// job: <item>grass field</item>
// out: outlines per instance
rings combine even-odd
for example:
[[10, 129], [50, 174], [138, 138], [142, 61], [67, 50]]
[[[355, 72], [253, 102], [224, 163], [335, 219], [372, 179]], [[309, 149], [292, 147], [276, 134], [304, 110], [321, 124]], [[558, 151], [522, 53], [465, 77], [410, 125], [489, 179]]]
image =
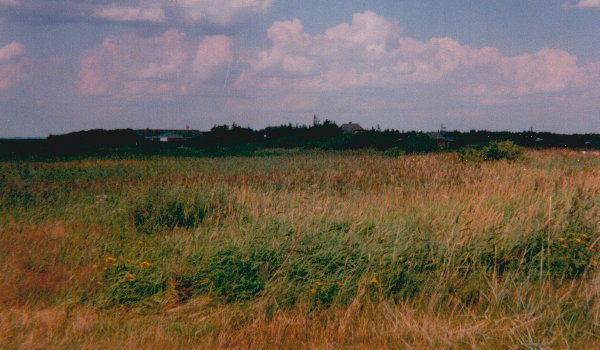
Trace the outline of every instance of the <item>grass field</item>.
[[94, 159], [48, 162], [0, 162], [0, 348], [13, 349], [162, 349], [251, 348], [256, 349], [421, 348], [600, 349], [600, 158], [576, 151], [528, 151], [525, 159], [517, 162], [497, 161], [461, 162], [457, 153], [388, 157], [376, 152], [266, 152], [255, 157], [198, 158]]

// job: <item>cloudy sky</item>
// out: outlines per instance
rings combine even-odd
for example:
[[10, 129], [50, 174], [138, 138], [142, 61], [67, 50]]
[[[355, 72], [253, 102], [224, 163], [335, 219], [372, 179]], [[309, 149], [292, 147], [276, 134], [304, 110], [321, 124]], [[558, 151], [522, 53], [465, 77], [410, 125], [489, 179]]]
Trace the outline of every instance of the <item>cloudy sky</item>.
[[442, 122], [449, 129], [525, 130], [530, 129], [567, 133], [578, 132], [600, 132], [600, 0], [449, 0], [445, 1], [385, 0], [0, 0], [0, 137], [30, 137], [94, 128], [185, 128], [207, 129], [216, 124], [237, 124], [256, 128], [285, 123], [311, 123], [313, 114], [339, 122], [354, 121], [369, 127], [378, 125], [403, 130], [436, 130]]

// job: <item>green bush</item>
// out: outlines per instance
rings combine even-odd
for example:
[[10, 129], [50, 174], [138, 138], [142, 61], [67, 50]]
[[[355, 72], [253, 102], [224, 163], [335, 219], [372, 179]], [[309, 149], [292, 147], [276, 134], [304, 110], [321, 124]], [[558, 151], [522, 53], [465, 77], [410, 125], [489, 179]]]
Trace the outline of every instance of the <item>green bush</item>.
[[228, 302], [243, 301], [251, 298], [264, 289], [267, 279], [267, 274], [261, 271], [261, 265], [259, 259], [255, 256], [245, 256], [236, 252], [232, 249], [226, 249], [214, 255], [208, 263], [207, 270], [207, 278], [214, 292], [219, 297]]
[[492, 142], [486, 146], [482, 149], [483, 155], [486, 160], [496, 160], [505, 159], [510, 161], [514, 161], [519, 160], [523, 157], [523, 148], [517, 145], [511, 141], [504, 141], [502, 142]]
[[459, 159], [462, 161], [473, 161], [496, 160], [504, 159], [510, 161], [515, 161], [522, 160], [524, 156], [524, 149], [511, 141], [503, 141], [501, 142], [493, 141], [480, 149], [472, 147], [466, 147], [459, 150]]

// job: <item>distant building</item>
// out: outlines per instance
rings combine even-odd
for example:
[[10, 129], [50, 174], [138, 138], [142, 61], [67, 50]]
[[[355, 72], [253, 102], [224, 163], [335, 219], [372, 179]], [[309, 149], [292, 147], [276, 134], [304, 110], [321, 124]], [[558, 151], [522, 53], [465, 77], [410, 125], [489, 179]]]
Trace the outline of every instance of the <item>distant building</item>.
[[454, 140], [454, 138], [446, 136], [442, 131], [437, 131], [435, 132], [430, 132], [426, 133], [429, 137], [437, 143], [438, 147], [443, 148], [449, 147], [450, 145]]
[[351, 134], [366, 130], [363, 127], [356, 123], [350, 122], [342, 125], [341, 126], [342, 132], [345, 134]]
[[183, 135], [171, 132], [167, 132], [169, 133], [165, 133], [158, 136], [159, 141], [163, 142], [176, 141], [180, 141], [184, 139]]
[[181, 141], [190, 140], [202, 136], [202, 132], [198, 130], [187, 129], [183, 130], [171, 129], [136, 129], [136, 134], [140, 137], [148, 141], [157, 141], [164, 142]]

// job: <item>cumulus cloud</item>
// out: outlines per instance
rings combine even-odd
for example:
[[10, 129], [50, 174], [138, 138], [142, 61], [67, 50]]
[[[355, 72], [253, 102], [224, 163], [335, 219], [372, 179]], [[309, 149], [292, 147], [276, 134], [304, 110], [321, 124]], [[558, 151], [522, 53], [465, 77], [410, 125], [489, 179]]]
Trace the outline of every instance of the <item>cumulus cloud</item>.
[[127, 99], [134, 99], [152, 96], [168, 97], [177, 94], [183, 94], [206, 85], [216, 70], [232, 60], [231, 47], [232, 43], [230, 38], [222, 35], [204, 37], [202, 40], [188, 39], [185, 34], [175, 29], [171, 29], [156, 37], [143, 38], [132, 34], [121, 36], [109, 36], [101, 44], [85, 53], [80, 58], [82, 66], [77, 84], [78, 92], [84, 95], [104, 95]]
[[579, 2], [572, 4], [574, 3], [567, 2], [563, 3], [562, 6], [564, 8], [600, 8], [600, 0], [580, 0]]
[[[513, 56], [505, 56], [495, 47], [474, 48], [447, 37], [418, 40], [405, 35], [400, 25], [370, 11], [354, 14], [350, 23], [339, 24], [316, 34], [308, 33], [299, 19], [274, 22], [267, 32], [270, 44], [267, 48], [235, 50], [232, 38], [220, 34], [197, 39], [190, 38], [175, 28], [154, 37], [140, 37], [133, 34], [107, 37], [101, 44], [81, 55], [81, 68], [77, 84], [78, 92], [84, 95], [110, 96], [122, 99], [139, 99], [151, 97], [169, 98], [175, 95], [191, 94], [208, 91], [222, 97], [230, 111], [242, 111], [245, 106], [251, 109], [307, 110], [323, 96], [332, 96], [327, 102], [332, 107], [351, 105], [364, 110], [369, 101], [375, 101], [384, 109], [409, 109], [405, 102], [393, 102], [399, 91], [412, 91], [416, 88], [427, 86], [428, 91], [446, 91], [456, 97], [485, 104], [506, 104], [534, 95], [549, 95], [569, 91], [581, 91], [600, 84], [600, 66], [593, 62], [580, 65], [576, 56], [562, 50], [548, 48]], [[371, 97], [363, 100], [360, 108], [354, 97], [366, 91], [380, 91], [387, 97], [377, 100]], [[228, 79], [233, 82], [223, 97], [223, 81]], [[347, 100], [338, 100], [343, 94]]]
[[62, 20], [104, 21], [124, 23], [135, 22], [153, 24], [158, 23], [172, 25], [205, 25], [226, 27], [231, 26], [252, 16], [265, 13], [276, 0], [134, 0], [47, 0], [43, 1], [35, 0], [0, 0], [0, 4], [10, 16], [25, 16], [39, 20], [55, 21]]
[[0, 90], [6, 89], [21, 80], [23, 76], [22, 72], [24, 63], [24, 47], [15, 41], [0, 48]]
[[577, 63], [577, 57], [558, 49], [546, 49], [513, 57], [503, 56], [498, 49], [493, 47], [474, 48], [461, 44], [452, 38], [433, 38], [424, 42], [403, 35], [402, 29], [398, 24], [370, 11], [353, 15], [351, 23], [341, 24], [314, 35], [307, 34], [300, 20], [275, 22], [267, 32], [272, 47], [246, 59], [249, 68], [238, 77], [237, 86], [242, 89], [251, 90], [337, 91], [360, 88], [394, 88], [415, 84], [448, 84], [458, 88], [464, 93], [478, 96], [519, 95], [556, 92], [586, 84], [585, 72]]

